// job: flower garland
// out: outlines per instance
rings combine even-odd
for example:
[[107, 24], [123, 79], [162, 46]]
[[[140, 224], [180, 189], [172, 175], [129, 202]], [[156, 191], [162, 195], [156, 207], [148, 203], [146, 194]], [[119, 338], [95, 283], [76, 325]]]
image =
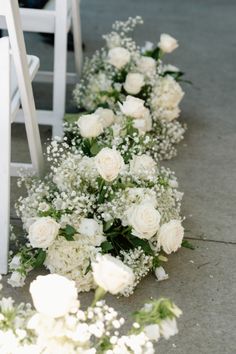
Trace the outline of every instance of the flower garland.
[[[35, 309], [34, 311], [30, 304], [15, 305], [12, 298], [1, 298], [0, 303], [0, 348], [1, 354], [52, 354], [56, 353], [87, 354], [114, 354], [118, 353], [151, 354], [155, 352], [153, 343], [158, 341], [161, 336], [167, 339], [178, 333], [176, 318], [182, 314], [181, 310], [168, 299], [154, 300], [145, 304], [141, 310], [137, 311], [134, 315], [135, 322], [127, 333], [120, 333], [125, 322], [125, 318], [120, 318], [115, 310], [107, 305], [102, 298], [107, 290], [115, 294], [133, 281], [133, 272], [111, 256], [102, 256], [93, 263], [93, 274], [95, 282], [100, 286], [96, 291], [93, 303], [85, 310], [81, 310], [76, 287], [74, 282], [56, 274], [44, 276], [38, 276], [30, 285], [30, 291]], [[110, 280], [114, 275], [117, 280], [115, 287]], [[99, 270], [104, 267], [102, 280]], [[111, 269], [106, 267], [108, 261]]]
[[126, 35], [134, 29], [137, 24], [143, 23], [141, 17], [130, 18], [125, 22], [116, 21], [113, 27], [113, 31], [109, 34], [104, 36], [106, 46], [94, 54], [92, 58], [85, 61], [82, 78], [74, 91], [74, 97], [78, 107], [81, 112], [79, 116], [69, 119], [65, 125], [65, 130], [68, 141], [73, 147], [81, 148], [81, 141], [80, 137], [95, 138], [99, 137], [99, 141], [105, 141], [108, 146], [115, 146], [119, 149], [132, 150], [133, 153], [141, 153], [148, 150], [155, 160], [170, 159], [176, 154], [176, 144], [182, 140], [186, 127], [176, 120], [180, 113], [179, 104], [184, 94], [179, 84], [183, 74], [179, 69], [171, 65], [164, 65], [162, 61], [164, 53], [170, 53], [179, 46], [177, 42], [173, 37], [163, 33], [156, 48], [149, 42], [142, 48], [138, 47], [134, 41]]
[[53, 141], [49, 149], [50, 153], [48, 157], [51, 163], [51, 170], [43, 181], [35, 178], [23, 178], [29, 196], [20, 198], [17, 207], [17, 213], [21, 218], [27, 234], [28, 241], [13, 258], [10, 264], [10, 268], [13, 272], [12, 276], [9, 281], [12, 285], [22, 285], [28, 271], [43, 264], [53, 273], [58, 273], [76, 281], [79, 291], [88, 291], [94, 287], [91, 269], [91, 262], [96, 258], [97, 254], [110, 254], [121, 260], [132, 269], [135, 275], [135, 280], [132, 286], [123, 291], [123, 295], [130, 295], [143, 276], [147, 274], [151, 269], [155, 270], [166, 257], [180, 247], [183, 239], [184, 231], [181, 223], [180, 210], [182, 195], [177, 189], [178, 185], [175, 175], [170, 170], [160, 166], [147, 154], [133, 156], [129, 161], [125, 161], [119, 151], [114, 148], [103, 148], [94, 156], [90, 157], [73, 152], [66, 143]]

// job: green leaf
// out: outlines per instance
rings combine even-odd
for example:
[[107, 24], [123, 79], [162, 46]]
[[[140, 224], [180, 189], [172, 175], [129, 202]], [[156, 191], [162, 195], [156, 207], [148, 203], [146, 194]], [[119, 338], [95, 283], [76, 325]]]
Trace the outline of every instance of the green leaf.
[[85, 275], [87, 275], [90, 270], [91, 272], [92, 268], [91, 262], [90, 260], [88, 267], [86, 268]]
[[102, 146], [101, 146], [96, 142], [94, 142], [90, 148], [90, 152], [92, 156], [96, 156], [102, 148]]
[[192, 250], [195, 250], [195, 248], [188, 240], [184, 239], [182, 242], [181, 246]]
[[141, 247], [144, 252], [149, 255], [153, 255], [153, 252], [150, 246], [148, 241], [143, 239], [141, 239], [132, 235], [126, 235], [126, 237], [129, 241], [135, 248], [140, 247]]
[[105, 195], [107, 191], [104, 187], [105, 187], [105, 180], [101, 179], [103, 178], [98, 178], [97, 180], [99, 185], [98, 198], [98, 203], [101, 204], [103, 203], [105, 199]]
[[145, 56], [148, 56], [154, 58], [156, 60], [158, 60], [160, 57], [161, 51], [159, 47], [156, 47], [154, 50], [148, 51], [145, 52]]
[[153, 259], [152, 266], [153, 264], [153, 269], [155, 269], [161, 265], [161, 263], [158, 257], [159, 256], [155, 256]]
[[72, 123], [76, 122], [79, 118], [81, 114], [82, 113], [78, 114], [80, 113], [77, 113], [73, 114], [65, 114], [64, 119], [64, 121], [68, 123]]
[[105, 223], [103, 227], [104, 232], [108, 231], [111, 227], [112, 226], [114, 221], [112, 220], [105, 222]]
[[60, 235], [65, 237], [67, 241], [72, 241], [74, 240], [73, 236], [74, 236], [76, 232], [75, 228], [70, 225], [67, 224], [65, 228], [64, 229], [60, 229]]
[[114, 249], [114, 248], [111, 242], [107, 241], [104, 241], [101, 245], [102, 251], [103, 253], [107, 253], [113, 249]]
[[45, 251], [42, 249], [41, 248], [33, 263], [33, 267], [36, 268], [38, 268], [42, 266], [43, 265], [46, 258], [46, 251]]

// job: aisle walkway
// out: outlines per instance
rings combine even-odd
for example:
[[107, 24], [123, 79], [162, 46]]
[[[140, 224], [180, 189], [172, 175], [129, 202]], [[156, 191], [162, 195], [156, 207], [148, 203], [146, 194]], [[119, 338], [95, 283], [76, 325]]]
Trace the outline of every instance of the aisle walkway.
[[[138, 14], [143, 16], [145, 24], [134, 33], [140, 44], [147, 40], [157, 42], [160, 32], [167, 32], [179, 39], [180, 47], [174, 54], [169, 56], [170, 63], [178, 66], [187, 73], [187, 78], [194, 82], [193, 86], [185, 86], [186, 96], [182, 105], [183, 112], [182, 116], [189, 126], [184, 143], [179, 148], [179, 154], [177, 158], [167, 163], [176, 173], [179, 178], [181, 188], [185, 193], [183, 205], [183, 213], [186, 217], [186, 233], [196, 247], [195, 251], [184, 249], [170, 258], [166, 268], [170, 278], [167, 282], [157, 283], [152, 275], [142, 283], [132, 298], [117, 300], [111, 297], [110, 302], [118, 306], [124, 314], [137, 308], [149, 297], [169, 296], [182, 308], [184, 314], [179, 322], [180, 335], [167, 342], [160, 342], [158, 353], [193, 354], [233, 354], [236, 349], [235, 331], [236, 323], [236, 276], [235, 269], [236, 239], [235, 235], [236, 225], [235, 211], [236, 169], [235, 157], [236, 145], [236, 102], [235, 98], [236, 80], [235, 60], [236, 56], [236, 31], [235, 22], [236, 4], [234, 0], [180, 0], [146, 0], [87, 0], [82, 2], [83, 35], [87, 54], [91, 53], [102, 45], [101, 34], [108, 32], [115, 19], [125, 19], [129, 16]], [[35, 36], [40, 40], [38, 35], [27, 35], [28, 46], [36, 52], [44, 52], [43, 67], [50, 65], [48, 61], [51, 47], [41, 43], [35, 44]], [[14, 130], [14, 155], [25, 156], [26, 149], [21, 127], [17, 126]], [[48, 91], [37, 85], [38, 106], [49, 105]], [[25, 291], [6, 288], [5, 293], [14, 295], [18, 300], [28, 299]], [[46, 127], [41, 129], [44, 140], [50, 136], [50, 130]], [[12, 204], [19, 193], [14, 186], [13, 182]], [[70, 94], [68, 91], [68, 110], [72, 109]], [[12, 223], [18, 224], [12, 208]], [[88, 302], [90, 296], [83, 295], [84, 302]], [[70, 54], [70, 67], [73, 65]]]

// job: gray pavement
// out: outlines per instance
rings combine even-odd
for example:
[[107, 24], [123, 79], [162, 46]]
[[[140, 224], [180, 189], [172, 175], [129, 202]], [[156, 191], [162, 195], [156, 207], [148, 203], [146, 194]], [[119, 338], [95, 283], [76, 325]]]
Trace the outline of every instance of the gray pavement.
[[[145, 22], [135, 33], [136, 40], [141, 44], [146, 40], [157, 41], [161, 32], [169, 33], [179, 39], [180, 48], [168, 58], [170, 62], [185, 71], [189, 80], [193, 81], [193, 86], [185, 85], [186, 94], [182, 106], [182, 119], [189, 125], [184, 142], [180, 144], [178, 157], [164, 164], [175, 170], [180, 182], [180, 187], [185, 193], [183, 204], [183, 213], [186, 217], [186, 236], [190, 238], [196, 247], [195, 251], [184, 249], [170, 257], [166, 268], [170, 276], [170, 280], [159, 283], [151, 276], [142, 282], [134, 295], [127, 299], [108, 298], [109, 302], [118, 307], [124, 315], [138, 307], [149, 297], [167, 296], [174, 300], [182, 309], [184, 313], [179, 322], [180, 335], [167, 342], [162, 341], [159, 345], [159, 353], [194, 354], [230, 354], [236, 352], [235, 328], [236, 324], [236, 284], [235, 267], [236, 245], [236, 219], [235, 215], [236, 189], [236, 102], [235, 98], [236, 82], [235, 60], [236, 54], [236, 2], [232, 0], [149, 0], [145, 1], [137, 0], [87, 0], [81, 2], [83, 38], [86, 48], [86, 54], [90, 54], [102, 45], [101, 34], [108, 32], [115, 19], [125, 19], [129, 16], [142, 15]], [[27, 45], [31, 53], [37, 54], [44, 53], [41, 64], [44, 69], [49, 68], [53, 64], [49, 59], [52, 51], [51, 47], [42, 42], [39, 35], [27, 35]], [[28, 152], [23, 127], [18, 125], [13, 128], [13, 155], [15, 159], [28, 159]], [[37, 84], [35, 87], [37, 107], [50, 107], [50, 87]], [[11, 295], [19, 300], [29, 299], [26, 288], [18, 290], [5, 286], [5, 295]], [[16, 190], [14, 178], [12, 184], [12, 223], [18, 225], [13, 207], [14, 201], [23, 191]], [[50, 127], [41, 127], [41, 134], [44, 142], [50, 136]], [[74, 109], [71, 100], [71, 86], [68, 90], [67, 111], [71, 113]], [[90, 302], [92, 294], [82, 294], [81, 297], [85, 304]], [[68, 61], [71, 70], [73, 67], [73, 56], [70, 52]], [[37, 274], [33, 272], [32, 279]]]

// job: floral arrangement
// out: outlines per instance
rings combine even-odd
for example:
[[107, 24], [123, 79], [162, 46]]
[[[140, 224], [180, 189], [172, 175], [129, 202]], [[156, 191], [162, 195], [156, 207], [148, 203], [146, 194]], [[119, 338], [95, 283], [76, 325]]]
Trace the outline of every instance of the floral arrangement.
[[25, 184], [28, 194], [25, 198], [20, 197], [17, 207], [17, 213], [21, 218], [27, 234], [28, 241], [11, 260], [10, 267], [13, 273], [9, 281], [13, 286], [23, 285], [26, 274], [33, 268], [38, 267], [44, 264], [51, 272], [61, 274], [75, 281], [79, 291], [88, 291], [95, 286], [92, 274], [91, 264], [98, 254], [110, 254], [131, 268], [135, 278], [131, 285], [123, 290], [122, 294], [127, 296], [131, 294], [135, 287], [148, 272], [153, 269], [159, 280], [167, 277], [160, 263], [167, 260], [166, 256], [178, 250], [182, 243], [184, 234], [184, 230], [181, 223], [180, 210], [182, 195], [177, 189], [178, 185], [175, 175], [170, 170], [160, 166], [148, 155], [133, 155], [132, 159], [124, 161], [120, 152], [114, 148], [103, 148], [95, 155], [91, 157], [73, 152], [66, 142], [61, 143], [54, 140], [49, 149], [50, 153], [48, 158], [51, 163], [51, 169], [47, 176], [42, 180], [34, 178], [23, 178], [21, 182]]
[[186, 127], [177, 120], [180, 113], [179, 104], [184, 94], [179, 84], [183, 74], [179, 69], [171, 65], [163, 64], [163, 55], [169, 53], [178, 47], [177, 41], [168, 34], [162, 34], [156, 47], [148, 41], [142, 49], [127, 34], [134, 29], [136, 25], [142, 23], [141, 17], [130, 18], [125, 22], [116, 21], [113, 27], [113, 31], [104, 37], [106, 46], [85, 61], [82, 78], [74, 91], [74, 97], [80, 112], [79, 116], [69, 119], [65, 125], [65, 131], [68, 143], [76, 148], [80, 148], [84, 138], [98, 139], [98, 146], [101, 141], [110, 147], [115, 146], [119, 150], [131, 151], [137, 153], [149, 152], [156, 160], [172, 158], [176, 153], [176, 144], [182, 140]]
[[[112, 307], [108, 306], [102, 298], [107, 290], [115, 294], [131, 283], [134, 277], [132, 271], [121, 262], [108, 255], [98, 257], [92, 265], [95, 282], [99, 285], [96, 291], [93, 303], [86, 310], [82, 310], [78, 298], [75, 282], [56, 274], [52, 274], [44, 276], [39, 276], [30, 284], [30, 291], [36, 311], [32, 309], [30, 304], [14, 305], [12, 298], [1, 298], [0, 303], [0, 350], [2, 354], [53, 354], [57, 353], [64, 354], [94, 354], [98, 353], [113, 354], [123, 353], [144, 354], [151, 354], [155, 352], [153, 343], [158, 341], [161, 336], [167, 339], [178, 332], [176, 320], [181, 314], [181, 310], [169, 300], [165, 299], [155, 300], [145, 304], [141, 310], [134, 313], [134, 322], [127, 334], [122, 334], [121, 331], [125, 321]], [[113, 268], [113, 275], [108, 267], [103, 269], [103, 280], [99, 271], [108, 262]], [[113, 281], [114, 275], [117, 280], [115, 286]]]

